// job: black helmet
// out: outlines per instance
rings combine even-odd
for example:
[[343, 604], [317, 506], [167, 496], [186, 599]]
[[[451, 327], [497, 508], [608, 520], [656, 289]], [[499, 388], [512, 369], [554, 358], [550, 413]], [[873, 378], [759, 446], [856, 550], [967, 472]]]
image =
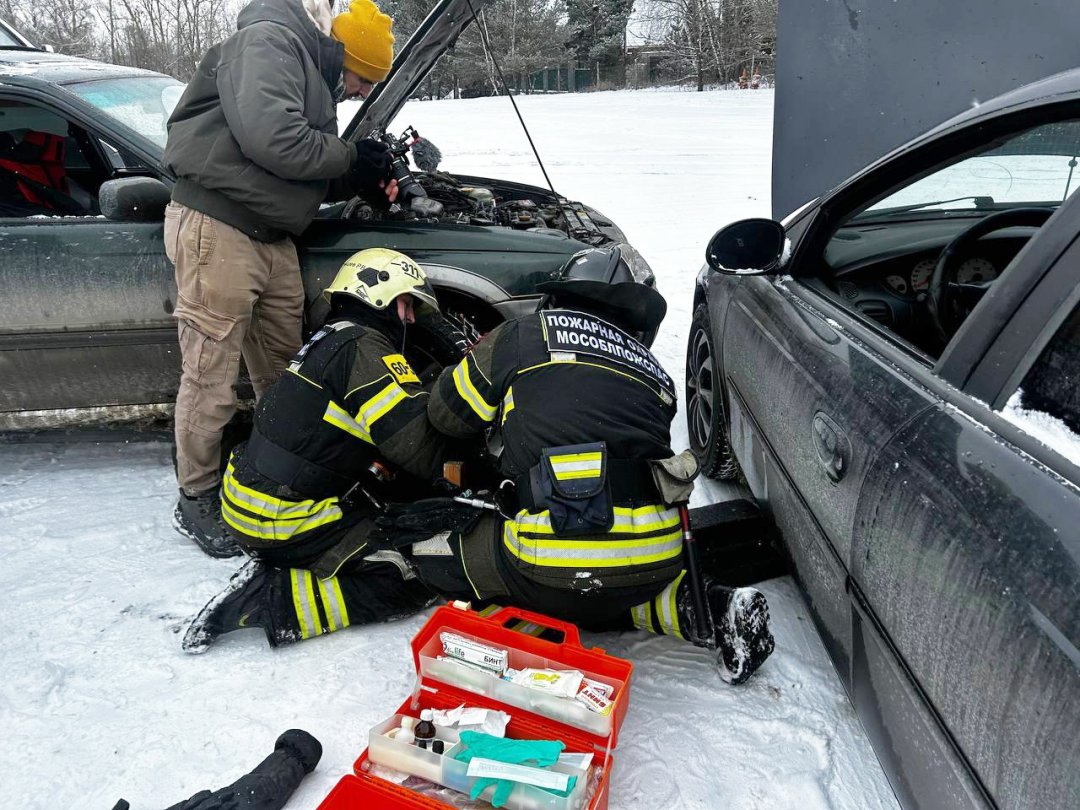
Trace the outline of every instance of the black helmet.
[[665, 299], [656, 289], [637, 282], [608, 283], [599, 281], [575, 279], [542, 282], [535, 287], [538, 291], [548, 293], [546, 306], [577, 308], [601, 317], [627, 332], [648, 335], [655, 333], [665, 316], [667, 307]]

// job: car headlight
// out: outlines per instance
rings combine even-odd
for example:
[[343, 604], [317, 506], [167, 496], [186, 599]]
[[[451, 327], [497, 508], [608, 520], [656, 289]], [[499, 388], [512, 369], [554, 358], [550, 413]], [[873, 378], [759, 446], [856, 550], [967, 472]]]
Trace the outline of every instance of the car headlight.
[[650, 266], [641, 254], [632, 246], [624, 243], [618, 247], [622, 257], [626, 262], [634, 281], [655, 288], [655, 275]]

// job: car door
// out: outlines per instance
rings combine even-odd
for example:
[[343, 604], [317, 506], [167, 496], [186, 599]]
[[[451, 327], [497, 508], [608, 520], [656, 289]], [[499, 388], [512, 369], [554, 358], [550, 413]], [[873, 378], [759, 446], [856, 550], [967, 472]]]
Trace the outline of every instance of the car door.
[[[919, 318], [884, 319], [877, 303], [888, 298], [886, 270], [896, 258], [942, 246], [984, 215], [955, 208], [955, 198], [986, 200], [984, 183], [997, 183], [1005, 190], [997, 197], [1006, 207], [1069, 197], [1077, 136], [1074, 105], [1007, 115], [987, 125], [946, 133], [842, 188], [815, 210], [795, 248], [790, 278], [739, 278], [723, 324], [724, 364], [732, 444], [756, 495], [767, 498], [830, 651], [905, 807], [993, 807], [997, 782], [986, 762], [1004, 752], [974, 720], [985, 710], [979, 688], [973, 686], [975, 659], [947, 658], [942, 649], [951, 641], [970, 650], [984, 641], [978, 615], [955, 621], [955, 600], [983, 600], [978, 579], [920, 591], [918, 577], [941, 577], [954, 559], [922, 544], [950, 539], [960, 516], [984, 503], [955, 483], [972, 477], [967, 461], [990, 448], [970, 449], [974, 439], [987, 440], [977, 417], [995, 397], [984, 392], [1019, 362], [1005, 353], [988, 360], [990, 348], [1016, 344], [1015, 308], [1034, 305], [1031, 290], [1044, 290], [1043, 323], [1070, 285], [1047, 288], [1040, 281], [1076, 236], [1080, 204], [1073, 197], [1034, 235], [939, 357], [895, 330], [920, 326]], [[888, 500], [906, 482], [904, 441], [934, 419], [951, 419], [963, 432], [963, 446], [946, 432], [922, 449], [936, 459], [937, 489], [948, 493], [937, 513], [911, 525], [916, 505], [935, 501], [925, 488], [911, 490], [913, 501], [894, 505]], [[873, 296], [848, 295], [848, 282], [825, 284], [842, 246], [862, 243], [859, 267], [884, 269]], [[918, 182], [954, 207], [928, 218], [918, 213], [844, 229], [853, 217], [892, 201], [898, 214], [926, 198], [912, 192]], [[889, 517], [904, 535], [895, 548], [876, 534]], [[849, 475], [838, 480], [822, 462], [842, 460], [850, 446]], [[1023, 196], [1049, 179], [1062, 181], [1054, 196]], [[824, 413], [837, 428], [815, 435], [805, 427], [816, 425]], [[909, 316], [925, 302], [909, 293], [905, 311]], [[1004, 701], [1013, 683], [998, 687]]]
[[17, 149], [29, 131], [63, 138], [63, 174], [76, 206], [58, 198], [41, 199], [47, 193], [34, 185], [28, 190], [37, 197], [37, 207], [26, 198], [27, 189], [9, 183], [3, 186], [9, 203], [0, 222], [0, 373], [6, 383], [0, 390], [0, 423], [15, 428], [21, 411], [33, 411], [36, 424], [48, 426], [48, 411], [106, 405], [141, 406], [173, 400], [179, 373], [175, 331], [171, 316], [175, 295], [172, 269], [164, 254], [161, 222], [112, 222], [99, 215], [95, 197], [102, 182], [120, 172], [124, 162], [136, 160], [67, 111], [34, 94], [7, 92], [0, 96], [0, 136]]
[[847, 577], [856, 507], [866, 469], [893, 431], [928, 406], [921, 389], [908, 378], [895, 374], [892, 360], [854, 334], [849, 313], [835, 308], [830, 313], [800, 290], [797, 280], [741, 279], [726, 312], [723, 329], [723, 359], [732, 444], [756, 497], [768, 508], [783, 536], [828, 648], [842, 680], [849, 686], [852, 645], [850, 610], [847, 595]]
[[[986, 345], [981, 357], [964, 377], [963, 390], [942, 388], [940, 401], [895, 432], [870, 468], [858, 508], [851, 568], [855, 634], [854, 695], [861, 717], [888, 752], [886, 765], [905, 806], [1035, 808], [1080, 806], [1080, 558], [1080, 323], [1080, 205], [1075, 198], [1053, 218], [1009, 271], [1034, 282], [1013, 292], [1013, 302], [994, 302], [971, 315], [1001, 323], [988, 343], [980, 336], [958, 335], [958, 341]], [[977, 777], [978, 784], [942, 783], [933, 760], [944, 746], [953, 747]]]

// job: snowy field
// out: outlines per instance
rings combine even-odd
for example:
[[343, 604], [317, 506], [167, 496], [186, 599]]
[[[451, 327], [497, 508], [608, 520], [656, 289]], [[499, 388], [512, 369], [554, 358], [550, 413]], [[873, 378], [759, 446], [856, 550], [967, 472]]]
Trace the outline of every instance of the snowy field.
[[[4, 807], [109, 809], [122, 796], [137, 810], [152, 810], [233, 781], [270, 751], [277, 735], [288, 727], [306, 728], [323, 742], [324, 759], [287, 806], [304, 810], [315, 808], [366, 745], [367, 728], [390, 714], [414, 686], [408, 642], [425, 617], [347, 632], [271, 652], [258, 630], [226, 637], [201, 658], [182, 654], [178, 642], [189, 617], [223, 586], [238, 563], [208, 559], [169, 528], [175, 485], [167, 444], [0, 445], [0, 585], [7, 598], [0, 620], [0, 778]], [[769, 808], [876, 810], [897, 805], [790, 579], [766, 582], [778, 650], [758, 675], [742, 688], [728, 688], [716, 677], [708, 653], [677, 642], [637, 633], [592, 635], [587, 640], [635, 663], [631, 707], [617, 750], [611, 800], [612, 810], [684, 808]], [[728, 220], [768, 214], [772, 92], [691, 93], [662, 91], [523, 98], [520, 103], [557, 190], [609, 214], [653, 265], [670, 310], [655, 349], [681, 386], [691, 290], [709, 236]], [[410, 103], [395, 126], [413, 125], [441, 146], [447, 170], [539, 183], [543, 181], [506, 99]], [[686, 446], [682, 414], [675, 423], [675, 449]]]

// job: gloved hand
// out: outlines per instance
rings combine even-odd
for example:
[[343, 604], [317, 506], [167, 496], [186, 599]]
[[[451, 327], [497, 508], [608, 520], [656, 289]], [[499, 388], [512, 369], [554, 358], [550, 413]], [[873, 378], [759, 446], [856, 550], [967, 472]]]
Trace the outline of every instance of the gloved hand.
[[[566, 746], [560, 741], [518, 740], [498, 737], [474, 731], [463, 731], [459, 737], [464, 747], [455, 756], [456, 760], [468, 763], [476, 757], [508, 763], [542, 767], [553, 766]], [[469, 797], [475, 801], [484, 790], [492, 785], [497, 785], [492, 800], [493, 807], [503, 807], [517, 782], [505, 779], [481, 778], [474, 783]], [[567, 790], [572, 790], [577, 778], [572, 778]]]
[[457, 503], [450, 498], [430, 498], [411, 503], [391, 504], [375, 519], [376, 526], [367, 539], [371, 548], [397, 548], [426, 540], [439, 533], [449, 531], [468, 531], [482, 516], [482, 512], [474, 507]]
[[350, 180], [355, 194], [374, 206], [385, 208], [388, 204], [384, 188], [391, 178], [391, 157], [388, 146], [380, 141], [368, 138], [360, 140], [355, 144], [356, 152], [356, 159], [350, 170]]

